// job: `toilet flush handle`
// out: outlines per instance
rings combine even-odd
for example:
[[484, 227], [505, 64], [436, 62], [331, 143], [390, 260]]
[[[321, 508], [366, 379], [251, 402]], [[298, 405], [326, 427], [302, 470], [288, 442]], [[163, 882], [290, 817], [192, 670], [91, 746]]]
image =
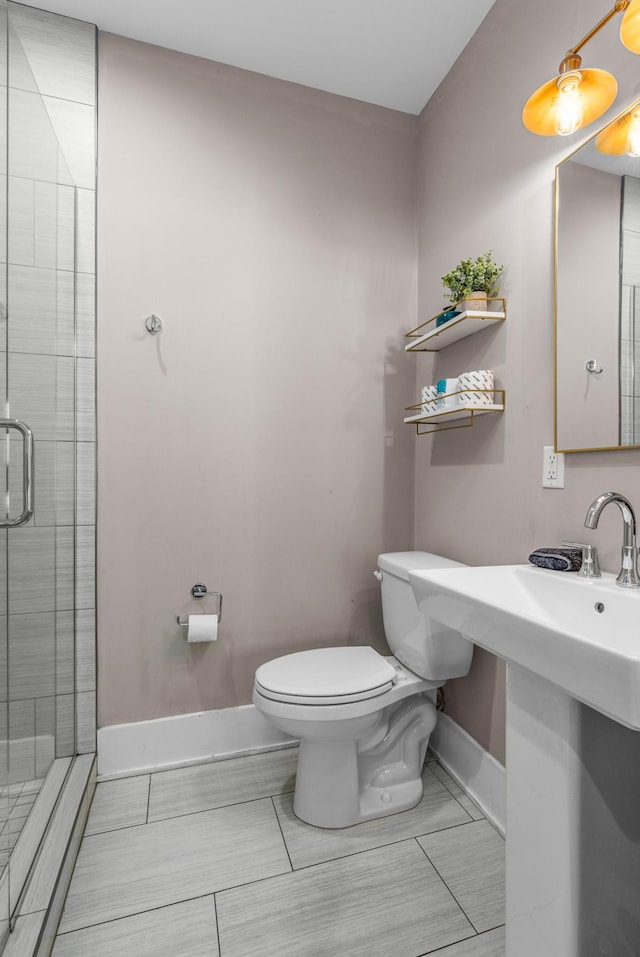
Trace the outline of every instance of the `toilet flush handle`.
[[383, 580], [383, 576], [382, 572], [377, 569], [373, 571], [373, 573], [377, 580], [381, 582]]

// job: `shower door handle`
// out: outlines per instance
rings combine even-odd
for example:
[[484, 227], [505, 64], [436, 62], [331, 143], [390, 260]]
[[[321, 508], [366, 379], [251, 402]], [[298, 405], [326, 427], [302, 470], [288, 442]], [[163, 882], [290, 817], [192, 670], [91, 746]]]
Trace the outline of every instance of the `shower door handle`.
[[21, 433], [23, 440], [23, 509], [19, 516], [13, 519], [0, 520], [0, 528], [16, 527], [25, 524], [33, 516], [33, 435], [31, 429], [21, 421], [14, 419], [0, 419], [0, 429], [13, 429]]

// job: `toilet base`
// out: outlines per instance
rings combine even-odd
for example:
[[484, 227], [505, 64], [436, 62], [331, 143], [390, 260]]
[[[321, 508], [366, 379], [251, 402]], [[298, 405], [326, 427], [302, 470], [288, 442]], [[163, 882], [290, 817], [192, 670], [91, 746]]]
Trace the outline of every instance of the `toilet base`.
[[361, 729], [361, 736], [356, 740], [340, 740], [303, 738], [301, 742], [293, 809], [298, 818], [316, 827], [340, 828], [407, 810], [420, 802], [423, 792], [422, 769], [430, 735], [436, 723], [437, 713], [431, 698], [421, 694], [414, 696], [371, 716], [369, 727]]

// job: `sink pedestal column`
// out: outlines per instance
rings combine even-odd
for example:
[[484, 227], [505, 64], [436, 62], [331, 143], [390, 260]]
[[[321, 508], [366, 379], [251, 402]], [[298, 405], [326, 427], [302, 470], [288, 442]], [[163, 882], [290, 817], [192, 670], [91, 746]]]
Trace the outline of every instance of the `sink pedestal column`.
[[506, 957], [628, 957], [640, 954], [640, 732], [629, 729], [573, 699], [554, 684], [509, 661], [507, 665], [507, 811], [506, 872], [507, 902]]
[[506, 878], [507, 898], [506, 957], [578, 957], [576, 931], [573, 925], [576, 911], [575, 891], [576, 837], [576, 791], [579, 775], [577, 702], [551, 683], [511, 662], [507, 662], [506, 816]]

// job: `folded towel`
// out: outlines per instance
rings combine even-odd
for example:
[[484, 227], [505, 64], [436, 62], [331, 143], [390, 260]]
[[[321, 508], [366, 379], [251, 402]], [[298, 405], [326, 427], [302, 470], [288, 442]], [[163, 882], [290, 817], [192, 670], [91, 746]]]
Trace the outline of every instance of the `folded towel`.
[[582, 551], [580, 548], [562, 547], [548, 547], [537, 549], [529, 555], [529, 562], [537, 566], [553, 570], [574, 572], [580, 570], [582, 563]]
[[460, 311], [453, 309], [449, 309], [439, 315], [436, 319], [436, 327], [439, 327], [449, 321], [456, 316], [461, 315]]
[[438, 380], [437, 385], [437, 398], [436, 402], [438, 411], [448, 411], [458, 407], [458, 398], [457, 394], [458, 386], [458, 377]]

